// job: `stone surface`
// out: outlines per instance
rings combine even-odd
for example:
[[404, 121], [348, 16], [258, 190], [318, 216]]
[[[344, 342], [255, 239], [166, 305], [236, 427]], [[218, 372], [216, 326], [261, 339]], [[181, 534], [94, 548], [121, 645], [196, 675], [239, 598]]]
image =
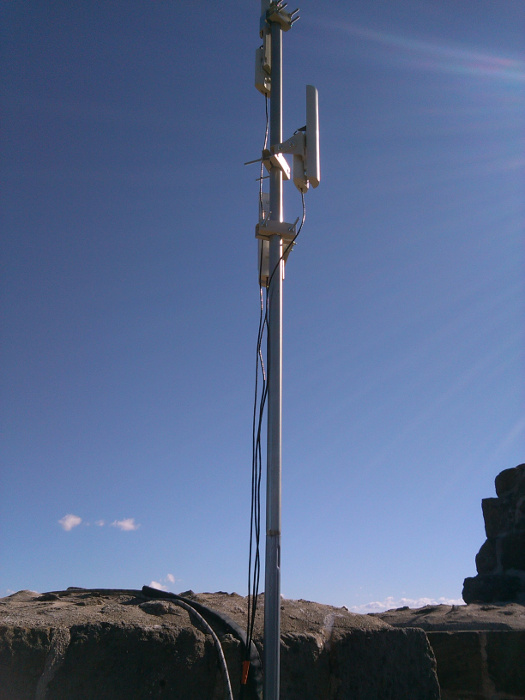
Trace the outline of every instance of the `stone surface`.
[[463, 599], [467, 601], [474, 601], [480, 603], [503, 602], [507, 601], [522, 600], [523, 596], [521, 595], [522, 585], [520, 577], [513, 574], [480, 574], [475, 577], [468, 577], [464, 580], [463, 593]]
[[471, 630], [478, 631], [497, 630], [502, 631], [525, 631], [525, 606], [514, 603], [502, 605], [482, 605], [478, 604], [462, 605], [430, 605], [418, 609], [402, 608], [379, 613], [374, 613], [369, 616], [383, 621], [395, 627], [418, 627], [428, 632], [439, 631], [445, 631], [450, 632]]
[[466, 603], [516, 602], [525, 604], [525, 463], [513, 468], [502, 471], [495, 479], [496, 498], [486, 498], [481, 501], [487, 539], [476, 556], [477, 576], [465, 578], [462, 596]]
[[516, 570], [525, 572], [525, 531], [508, 532], [507, 536], [501, 538], [500, 547], [501, 545], [500, 558], [501, 566], [503, 571]]
[[499, 473], [495, 480], [495, 488], [498, 497], [504, 497], [508, 495], [511, 495], [518, 490], [522, 489], [525, 478], [525, 465], [522, 464], [515, 468], [506, 469]]
[[[146, 698], [167, 698], [223, 700], [225, 686], [213, 640], [196, 617], [170, 600], [151, 599], [141, 591], [68, 589], [44, 594], [21, 592], [0, 601], [0, 700], [93, 700], [142, 700]], [[281, 614], [281, 700], [346, 700], [407, 700], [437, 700], [439, 695], [434, 656], [424, 632], [419, 629], [396, 629], [380, 619], [351, 613], [347, 610], [305, 601], [283, 600]], [[226, 615], [243, 628], [246, 623], [247, 600], [235, 594], [194, 594], [188, 591], [184, 597]], [[228, 666], [235, 698], [239, 698], [239, 680], [243, 645], [228, 629], [215, 621], [208, 620], [220, 638]], [[263, 595], [254, 626], [256, 645], [262, 650]]]
[[372, 615], [394, 626], [404, 628], [417, 626], [425, 630], [437, 661], [437, 670], [442, 700], [525, 700], [525, 606], [514, 603], [503, 605], [472, 605], [452, 606], [444, 605], [428, 606], [418, 609], [402, 608]]
[[483, 686], [483, 673], [482, 669], [483, 661], [480, 651], [479, 632], [449, 632], [441, 631], [431, 633], [430, 637], [438, 667], [438, 674], [442, 695], [447, 694], [450, 698], [455, 693], [465, 696], [469, 693], [482, 698]]
[[482, 511], [485, 524], [486, 534], [488, 538], [495, 538], [507, 532], [512, 526], [512, 516], [503, 499], [495, 498], [494, 497], [482, 499]]
[[496, 543], [494, 538], [488, 538], [482, 546], [476, 556], [475, 563], [476, 561], [476, 567], [478, 574], [489, 574], [497, 567], [497, 558]]

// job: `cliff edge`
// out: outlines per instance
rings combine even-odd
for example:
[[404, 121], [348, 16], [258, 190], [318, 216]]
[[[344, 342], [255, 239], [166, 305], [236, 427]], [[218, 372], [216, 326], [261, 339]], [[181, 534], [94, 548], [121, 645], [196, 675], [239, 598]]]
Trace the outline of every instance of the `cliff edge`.
[[[180, 606], [175, 599], [151, 590], [74, 589], [41, 594], [23, 591], [0, 600], [0, 700], [128, 700], [150, 698], [212, 700], [225, 698], [226, 682], [217, 647], [201, 617], [213, 628], [224, 654], [234, 698], [240, 698], [240, 675], [244, 646], [235, 631], [245, 627], [247, 616], [247, 599], [235, 594], [186, 592], [181, 598], [190, 604], [190, 609]], [[425, 633], [418, 629], [396, 629], [379, 619], [351, 613], [347, 610], [301, 600], [282, 600], [281, 616], [281, 700], [373, 700], [437, 700], [440, 696], [434, 656]], [[260, 596], [254, 637], [258, 653], [263, 649], [263, 600]], [[261, 697], [255, 664], [244, 696], [245, 700]], [[197, 606], [201, 614], [191, 612], [192, 603]]]

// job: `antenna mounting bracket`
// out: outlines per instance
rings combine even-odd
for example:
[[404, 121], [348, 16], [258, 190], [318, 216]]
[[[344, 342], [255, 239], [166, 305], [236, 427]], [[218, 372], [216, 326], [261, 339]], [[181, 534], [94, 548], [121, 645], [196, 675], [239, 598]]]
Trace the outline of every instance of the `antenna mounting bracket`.
[[296, 222], [292, 224], [292, 223], [281, 222], [270, 219], [265, 219], [256, 225], [256, 230], [255, 237], [264, 240], [270, 240], [271, 236], [278, 235], [286, 242], [292, 241], [296, 235]]

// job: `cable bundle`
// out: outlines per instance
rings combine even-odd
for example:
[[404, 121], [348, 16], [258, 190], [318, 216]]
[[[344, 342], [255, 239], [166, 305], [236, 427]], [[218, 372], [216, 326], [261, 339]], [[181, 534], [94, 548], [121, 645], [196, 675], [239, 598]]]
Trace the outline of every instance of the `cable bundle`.
[[[302, 219], [296, 234], [286, 246], [278, 262], [270, 274], [265, 288], [260, 287], [260, 308], [256, 350], [256, 364], [252, 432], [252, 464], [250, 529], [248, 583], [248, 608], [246, 638], [246, 653], [243, 665], [241, 684], [241, 698], [243, 698], [248, 678], [250, 663], [249, 657], [253, 636], [258, 599], [261, 567], [260, 554], [261, 507], [262, 455], [261, 435], [262, 431], [264, 411], [268, 394], [268, 378], [264, 362], [263, 345], [264, 335], [268, 333], [268, 310], [269, 290], [272, 280], [282, 261], [293, 246], [302, 229], [306, 215], [304, 195], [301, 191], [302, 209]], [[262, 219], [263, 205], [263, 165], [261, 164], [259, 195], [259, 218]], [[266, 96], [266, 125], [263, 151], [267, 148], [269, 126], [268, 107], [268, 98]], [[258, 279], [261, 279], [261, 273], [263, 252], [261, 247], [259, 262]]]

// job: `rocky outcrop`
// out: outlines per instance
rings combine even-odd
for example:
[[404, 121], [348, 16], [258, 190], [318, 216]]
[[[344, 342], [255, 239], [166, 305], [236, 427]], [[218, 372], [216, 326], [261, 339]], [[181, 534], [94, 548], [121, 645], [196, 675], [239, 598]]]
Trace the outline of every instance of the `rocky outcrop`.
[[500, 605], [480, 605], [474, 604], [458, 606], [437, 605], [413, 610], [406, 608], [373, 615], [397, 627], [419, 627], [425, 631], [435, 655], [442, 700], [525, 700], [525, 607], [515, 603]]
[[512, 601], [525, 604], [525, 464], [503, 471], [495, 478], [496, 498], [488, 498], [481, 500], [487, 538], [476, 557], [477, 576], [466, 578], [464, 582], [463, 597], [466, 603], [491, 603]]
[[[216, 645], [206, 625], [211, 626], [224, 653], [234, 697], [239, 698], [240, 672], [243, 647], [236, 630], [245, 626], [248, 600], [235, 594], [184, 594], [183, 599], [191, 603], [189, 610], [171, 599], [153, 599], [141, 590], [69, 590], [43, 594], [22, 592], [0, 600], [0, 700], [129, 700], [149, 698], [192, 700], [224, 700], [226, 684]], [[425, 633], [418, 629], [396, 629], [382, 620], [350, 613], [345, 609], [303, 601], [283, 600], [281, 612], [281, 700], [407, 700], [436, 700], [440, 697], [434, 658]], [[262, 595], [255, 625], [255, 641], [260, 653], [263, 646]], [[252, 683], [244, 700], [260, 697], [258, 683]], [[206, 623], [190, 610], [193, 603], [199, 606]], [[204, 607], [220, 615], [206, 616]]]
[[464, 700], [468, 698], [474, 700], [525, 700], [525, 631], [504, 632], [500, 631], [463, 631], [459, 632], [428, 632], [427, 635], [437, 660], [439, 681], [442, 692], [442, 700]]

